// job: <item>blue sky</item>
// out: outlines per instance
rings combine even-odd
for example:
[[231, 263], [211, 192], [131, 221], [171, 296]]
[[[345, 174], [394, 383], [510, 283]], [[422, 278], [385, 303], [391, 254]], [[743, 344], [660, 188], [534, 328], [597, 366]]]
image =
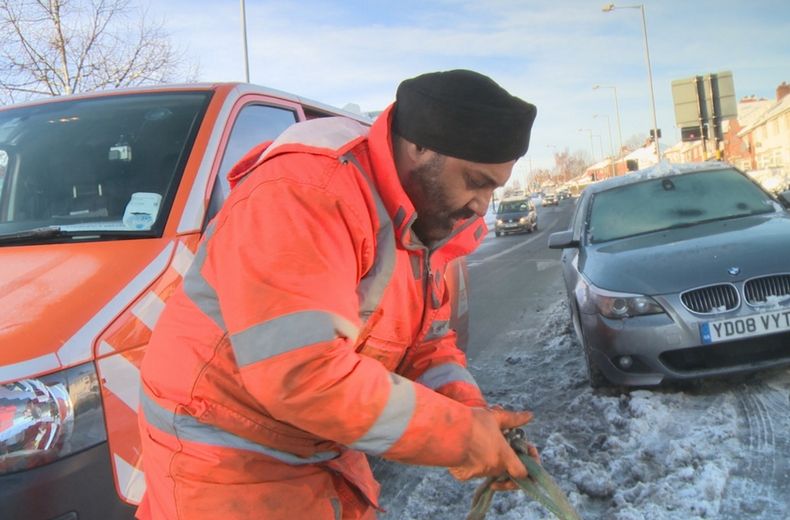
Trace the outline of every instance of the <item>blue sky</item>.
[[[648, 133], [652, 120], [640, 9], [619, 8], [639, 3], [622, 2], [614, 12], [602, 13], [603, 0], [440, 0], [410, 1], [246, 0], [248, 50], [251, 81], [340, 107], [353, 102], [366, 111], [380, 110], [392, 101], [399, 81], [427, 71], [467, 68], [487, 74], [511, 92], [539, 106], [529, 154], [517, 164], [517, 175], [523, 176], [530, 167], [552, 167], [554, 150], [595, 152], [596, 158], [609, 153], [608, 117], [615, 149], [618, 141], [613, 89], [592, 90], [594, 84], [616, 86], [623, 140]], [[786, 0], [648, 0], [644, 2], [658, 125], [663, 135], [662, 144], [673, 145], [681, 137], [675, 125], [670, 81], [727, 70], [733, 73], [737, 99], [749, 95], [774, 99], [777, 85], [790, 79], [790, 3]], [[190, 61], [198, 63], [200, 81], [232, 81], [244, 79], [239, 0], [174, 0], [149, 3], [149, 16], [162, 18], [174, 41]], [[591, 151], [590, 133], [579, 129], [590, 128], [595, 135]]]

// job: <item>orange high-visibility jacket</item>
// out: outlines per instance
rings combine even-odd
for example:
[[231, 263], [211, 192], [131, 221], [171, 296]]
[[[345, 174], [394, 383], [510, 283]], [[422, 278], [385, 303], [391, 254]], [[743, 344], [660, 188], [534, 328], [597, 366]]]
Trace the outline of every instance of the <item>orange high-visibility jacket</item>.
[[487, 231], [480, 217], [461, 222], [451, 236], [429, 251], [410, 231], [417, 214], [398, 181], [390, 143], [391, 106], [369, 129], [345, 118], [317, 119], [294, 125], [271, 144], [258, 147], [231, 171], [232, 193], [210, 226], [181, 287], [170, 298], [155, 329], [142, 366], [143, 391], [140, 417], [147, 491], [137, 515], [141, 518], [371, 518], [377, 506], [378, 488], [364, 454], [420, 465], [455, 466], [462, 462], [472, 418], [469, 407], [486, 405], [449, 327], [451, 309], [443, 275], [447, 262], [474, 249]]

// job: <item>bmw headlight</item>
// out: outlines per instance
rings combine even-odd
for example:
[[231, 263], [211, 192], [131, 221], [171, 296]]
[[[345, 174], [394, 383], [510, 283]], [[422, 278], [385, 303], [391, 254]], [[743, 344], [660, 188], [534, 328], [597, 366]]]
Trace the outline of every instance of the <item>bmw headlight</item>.
[[608, 318], [619, 319], [636, 316], [665, 313], [664, 309], [652, 297], [636, 294], [610, 291], [599, 288], [580, 279], [575, 291], [581, 312], [588, 314], [598, 313]]
[[501, 219], [496, 219], [496, 226], [499, 227], [503, 225], [503, 220]]
[[0, 474], [8, 473], [40, 466], [106, 441], [106, 435], [97, 376], [93, 365], [89, 363], [42, 377], [25, 379], [0, 385]]
[[526, 217], [521, 217], [519, 220], [520, 224], [526, 224], [528, 220]]

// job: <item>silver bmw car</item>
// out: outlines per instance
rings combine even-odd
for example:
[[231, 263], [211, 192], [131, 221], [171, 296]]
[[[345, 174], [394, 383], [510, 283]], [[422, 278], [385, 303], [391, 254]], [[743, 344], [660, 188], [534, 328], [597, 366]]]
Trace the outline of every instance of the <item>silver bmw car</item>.
[[744, 174], [726, 163], [709, 162], [681, 165], [662, 163], [652, 168], [592, 184], [581, 194], [569, 230], [550, 234], [549, 247], [562, 250], [563, 273], [573, 324], [585, 355], [591, 385], [656, 385], [665, 380], [695, 379], [790, 364], [790, 190], [774, 197]]

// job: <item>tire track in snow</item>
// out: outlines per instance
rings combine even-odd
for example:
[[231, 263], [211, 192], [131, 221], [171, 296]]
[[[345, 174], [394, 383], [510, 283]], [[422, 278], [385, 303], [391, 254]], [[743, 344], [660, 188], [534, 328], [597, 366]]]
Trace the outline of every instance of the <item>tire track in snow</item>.
[[[742, 384], [733, 394], [737, 400], [741, 417], [740, 435], [743, 445], [748, 449], [741, 456], [740, 464], [734, 470], [725, 496], [732, 497], [724, 510], [729, 512], [726, 518], [743, 518], [747, 514], [749, 518], [762, 519], [785, 519], [787, 514], [787, 499], [790, 488], [787, 457], [790, 447], [787, 433], [790, 429], [790, 392], [762, 380]], [[780, 379], [789, 379], [786, 374], [779, 374]], [[777, 378], [775, 374], [766, 378]]]

